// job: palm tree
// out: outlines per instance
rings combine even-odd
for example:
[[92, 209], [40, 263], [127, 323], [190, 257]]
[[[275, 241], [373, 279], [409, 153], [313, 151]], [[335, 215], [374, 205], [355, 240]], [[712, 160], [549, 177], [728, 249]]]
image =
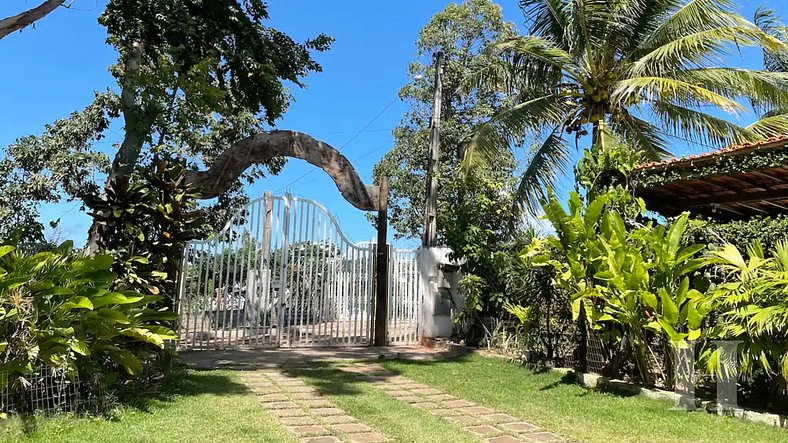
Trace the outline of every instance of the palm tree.
[[524, 136], [536, 136], [541, 141], [532, 150], [519, 187], [520, 198], [527, 208], [533, 209], [545, 186], [551, 185], [557, 174], [567, 166], [569, 155], [568, 136], [574, 134], [576, 140], [592, 131], [592, 150], [600, 149], [610, 137], [616, 137], [644, 155], [645, 159], [659, 159], [668, 156], [668, 139], [674, 137], [708, 145], [721, 146], [788, 132], [788, 118], [771, 118], [743, 127], [719, 117], [719, 111], [738, 116], [748, 110], [742, 103], [750, 103], [755, 110], [781, 108], [788, 102], [788, 73], [721, 66], [739, 46], [760, 46], [770, 52], [784, 51], [785, 45], [733, 11], [731, 0], [521, 0], [520, 4], [530, 21], [530, 33], [495, 43], [488, 49], [498, 54], [495, 61], [476, 72], [469, 84], [507, 89], [513, 102], [477, 128], [469, 139], [463, 165], [466, 170], [483, 165]]
[[[754, 22], [761, 30], [784, 42], [788, 42], [788, 27], [781, 23], [773, 10], [764, 7], [760, 7], [756, 10]], [[773, 72], [777, 72], [788, 73], [788, 49], [784, 48], [778, 52], [764, 50], [764, 65], [767, 70]], [[779, 107], [768, 111], [760, 119], [764, 120], [778, 121], [788, 119], [788, 103], [784, 103]]]

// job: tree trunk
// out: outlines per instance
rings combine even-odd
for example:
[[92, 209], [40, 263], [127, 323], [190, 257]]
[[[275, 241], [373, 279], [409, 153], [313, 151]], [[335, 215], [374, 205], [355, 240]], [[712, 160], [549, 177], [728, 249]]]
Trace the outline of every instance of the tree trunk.
[[337, 150], [328, 144], [315, 139], [307, 134], [294, 131], [276, 130], [269, 132], [256, 134], [239, 141], [219, 155], [211, 167], [205, 171], [188, 171], [186, 177], [187, 182], [196, 188], [201, 198], [206, 199], [217, 197], [226, 191], [237, 181], [241, 174], [251, 166], [276, 157], [289, 157], [302, 159], [322, 169], [330, 176], [345, 199], [358, 209], [369, 211], [378, 209], [378, 188], [374, 186], [366, 186], [350, 162]]
[[38, 6], [16, 15], [2, 19], [0, 19], [0, 40], [12, 32], [21, 30], [46, 16], [64, 3], [64, 0], [46, 0]]

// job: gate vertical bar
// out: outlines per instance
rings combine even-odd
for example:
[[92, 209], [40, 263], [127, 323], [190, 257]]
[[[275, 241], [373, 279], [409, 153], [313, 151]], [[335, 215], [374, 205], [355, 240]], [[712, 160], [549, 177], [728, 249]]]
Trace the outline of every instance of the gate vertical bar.
[[281, 224], [283, 236], [283, 240], [280, 255], [279, 294], [277, 298], [277, 307], [276, 311], [277, 321], [277, 339], [276, 346], [281, 348], [281, 344], [284, 322], [283, 301], [287, 296], [287, 267], [288, 253], [289, 235], [291, 194], [288, 191], [283, 198], [284, 212]]
[[271, 239], [272, 225], [273, 203], [273, 195], [270, 191], [264, 192], [263, 205], [264, 216], [263, 216], [261, 257], [258, 266], [261, 276], [261, 288], [259, 292], [258, 304], [257, 308], [258, 316], [257, 320], [258, 324], [256, 336], [260, 339], [260, 324], [262, 323], [263, 338], [265, 337], [266, 319], [263, 310], [267, 308], [270, 299], [271, 283]]
[[385, 176], [380, 180], [377, 228], [378, 232], [377, 251], [376, 293], [375, 314], [375, 325], [374, 346], [387, 346], [387, 331], [388, 273], [388, 263], [389, 253], [387, 241], [387, 217], [389, 185], [389, 178]]

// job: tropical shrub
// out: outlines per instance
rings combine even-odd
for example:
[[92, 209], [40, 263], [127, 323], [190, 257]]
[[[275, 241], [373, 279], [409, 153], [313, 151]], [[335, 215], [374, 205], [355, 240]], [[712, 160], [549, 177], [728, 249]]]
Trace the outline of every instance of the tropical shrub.
[[133, 181], [125, 175], [108, 181], [104, 197], [87, 199], [93, 218], [98, 230], [98, 247], [101, 251], [114, 257], [113, 271], [119, 276], [114, 288], [134, 290], [146, 294], [163, 295], [162, 302], [168, 308], [173, 309], [177, 290], [177, 277], [181, 263], [184, 243], [189, 240], [201, 236], [205, 227], [202, 211], [197, 210], [197, 194], [186, 182], [186, 170], [182, 162], [172, 159], [155, 158], [147, 168], [141, 168]]
[[474, 336], [478, 330], [474, 331], [481, 318], [498, 314], [502, 309], [503, 303], [511, 298], [513, 289], [506, 269], [510, 269], [513, 252], [522, 248], [532, 233], [518, 232], [514, 222], [517, 212], [514, 194], [510, 183], [483, 178], [476, 178], [465, 182], [457, 182], [452, 185], [460, 188], [443, 189], [447, 192], [460, 192], [465, 196], [450, 208], [439, 210], [438, 224], [444, 228], [443, 241], [452, 251], [451, 258], [462, 263], [461, 270], [463, 277], [460, 283], [466, 292], [465, 305], [456, 320], [471, 327], [470, 336]]
[[[590, 325], [601, 333], [604, 342], [611, 347], [607, 372], [617, 376], [627, 359], [634, 362], [635, 376], [645, 383], [654, 383], [652, 376], [657, 359], [653, 347], [654, 338], [672, 346], [686, 346], [686, 340], [695, 340], [701, 336], [701, 326], [712, 307], [708, 299], [703, 296], [704, 282], [692, 276], [704, 263], [698, 255], [705, 246], [683, 244], [682, 239], [688, 222], [686, 213], [674, 221], [669, 228], [636, 219], [622, 218], [621, 207], [639, 207], [642, 214], [642, 202], [634, 200], [619, 188], [600, 195], [585, 205], [576, 191], [571, 194], [567, 213], [551, 192], [543, 208], [556, 231], [556, 236], [535, 240], [523, 253], [523, 258], [533, 263], [552, 267], [555, 271], [555, 283], [571, 295], [573, 318], [579, 318], [583, 310]], [[562, 258], [557, 258], [545, 248], [561, 251]], [[663, 381], [669, 384], [672, 377], [663, 373]]]
[[[710, 332], [710, 336], [722, 340], [741, 341], [738, 347], [740, 370], [744, 375], [751, 376], [758, 368], [770, 376], [779, 375], [783, 386], [788, 379], [788, 295], [788, 242], [778, 242], [768, 258], [759, 243], [752, 244], [747, 250], [746, 259], [736, 246], [729, 244], [717, 251], [713, 251], [708, 263], [714, 266], [724, 277], [725, 282], [716, 286], [710, 295], [719, 306], [719, 316], [715, 325]], [[709, 373], [719, 374], [722, 368], [720, 350], [712, 347], [706, 350], [704, 356]]]
[[138, 374], [143, 368], [142, 358], [146, 352], [164, 349], [166, 342], [175, 339], [175, 333], [162, 323], [174, 319], [171, 311], [150, 308], [159, 301], [161, 297], [124, 290], [112, 290], [117, 275], [111, 271], [113, 260], [108, 254], [84, 258], [74, 251], [69, 241], [54, 250], [27, 255], [8, 244], [0, 246], [0, 389], [5, 389], [10, 382], [16, 387], [24, 386], [25, 374], [41, 364], [86, 380], [97, 374], [110, 374], [120, 369], [127, 374]]

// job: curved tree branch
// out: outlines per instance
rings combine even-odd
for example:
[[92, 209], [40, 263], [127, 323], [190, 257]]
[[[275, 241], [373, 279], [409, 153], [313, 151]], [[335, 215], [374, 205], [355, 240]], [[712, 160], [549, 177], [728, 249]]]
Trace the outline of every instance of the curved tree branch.
[[32, 24], [36, 21], [44, 17], [53, 11], [58, 7], [64, 3], [64, 0], [46, 0], [38, 6], [11, 17], [0, 19], [0, 40], [9, 34], [22, 29]]
[[254, 165], [275, 157], [290, 157], [302, 159], [322, 169], [333, 179], [344, 198], [357, 208], [366, 211], [376, 210], [378, 205], [378, 188], [374, 186], [366, 186], [361, 180], [357, 172], [350, 162], [335, 148], [306, 134], [294, 131], [276, 130], [250, 136], [236, 143], [221, 154], [207, 171], [187, 171], [186, 179], [200, 194], [201, 198], [208, 199], [217, 197], [231, 187], [245, 170]]

